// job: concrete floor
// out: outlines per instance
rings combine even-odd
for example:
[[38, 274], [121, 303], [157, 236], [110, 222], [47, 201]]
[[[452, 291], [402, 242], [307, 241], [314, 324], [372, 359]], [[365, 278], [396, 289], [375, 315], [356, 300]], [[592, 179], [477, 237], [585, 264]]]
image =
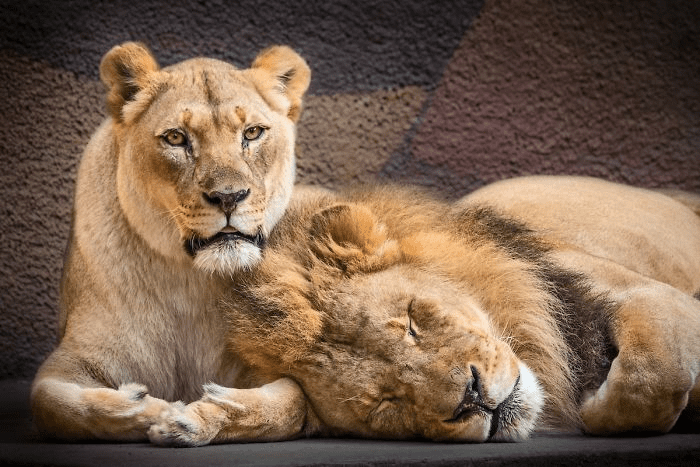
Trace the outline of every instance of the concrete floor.
[[673, 434], [655, 437], [598, 438], [560, 434], [538, 435], [523, 443], [469, 445], [420, 442], [392, 442], [343, 439], [311, 439], [277, 443], [222, 445], [188, 449], [161, 448], [139, 443], [126, 444], [102, 443], [66, 444], [40, 442], [33, 429], [29, 417], [27, 398], [29, 383], [25, 381], [0, 381], [0, 465], [49, 465], [96, 466], [137, 465], [141, 466], [218, 465], [265, 466], [282, 465], [359, 465], [365, 466], [412, 465], [430, 466], [437, 465], [539, 466], [569, 465], [576, 466], [599, 465], [662, 465], [667, 466], [696, 465], [700, 464], [700, 434]]

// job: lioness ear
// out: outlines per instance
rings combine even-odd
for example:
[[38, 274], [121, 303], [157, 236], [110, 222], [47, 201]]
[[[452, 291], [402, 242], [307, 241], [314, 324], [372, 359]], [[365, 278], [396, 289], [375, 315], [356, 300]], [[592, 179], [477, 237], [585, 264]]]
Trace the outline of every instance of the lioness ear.
[[336, 205], [317, 213], [312, 219], [311, 235], [314, 239], [313, 248], [318, 257], [329, 263], [338, 265], [348, 272], [367, 272], [383, 268], [396, 261], [400, 252], [396, 241], [388, 237], [385, 226], [379, 222], [367, 207], [356, 205]]
[[123, 120], [122, 109], [125, 104], [133, 99], [136, 94], [148, 85], [151, 75], [159, 70], [159, 66], [149, 50], [143, 44], [132, 42], [126, 42], [113, 48], [105, 54], [100, 65], [100, 78], [107, 88], [107, 108], [111, 116], [118, 121]]
[[[296, 123], [301, 115], [303, 96], [309, 86], [311, 72], [305, 60], [288, 46], [273, 46], [261, 51], [252, 64], [251, 69], [260, 92], [267, 97], [273, 100], [272, 105], [286, 111], [287, 117]], [[287, 102], [280, 102], [277, 96], [286, 98]]]

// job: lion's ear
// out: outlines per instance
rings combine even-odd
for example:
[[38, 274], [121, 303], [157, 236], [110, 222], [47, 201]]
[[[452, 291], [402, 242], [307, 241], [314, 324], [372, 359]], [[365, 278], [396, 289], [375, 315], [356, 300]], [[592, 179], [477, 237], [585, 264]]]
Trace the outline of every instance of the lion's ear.
[[[267, 97], [272, 99], [276, 106], [281, 108], [293, 122], [297, 122], [301, 114], [303, 96], [309, 86], [311, 73], [309, 68], [304, 59], [289, 47], [285, 46], [272, 46], [262, 51], [256, 58], [251, 67], [251, 71], [258, 89]], [[287, 103], [278, 102], [277, 96], [286, 98]]]
[[316, 214], [312, 219], [311, 235], [313, 239], [313, 248], [316, 255], [327, 263], [334, 264], [349, 272], [366, 272], [381, 269], [395, 262], [399, 254], [397, 242], [388, 236], [386, 227], [378, 221], [370, 210], [364, 206], [346, 204], [330, 207]]
[[107, 107], [110, 114], [117, 121], [122, 121], [122, 109], [125, 104], [133, 99], [138, 92], [148, 85], [153, 74], [159, 70], [159, 66], [151, 53], [143, 44], [132, 42], [126, 42], [113, 48], [105, 54], [100, 65], [100, 78], [107, 88]]

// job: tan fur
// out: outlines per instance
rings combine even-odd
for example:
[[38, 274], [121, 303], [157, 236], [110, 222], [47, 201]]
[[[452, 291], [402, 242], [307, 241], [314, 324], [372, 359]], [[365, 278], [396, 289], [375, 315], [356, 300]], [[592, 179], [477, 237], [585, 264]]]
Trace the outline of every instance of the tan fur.
[[127, 42], [108, 51], [100, 66], [100, 75], [106, 87], [108, 117], [96, 131], [84, 153], [76, 185], [74, 218], [61, 289], [60, 344], [38, 371], [31, 393], [35, 424], [46, 435], [66, 439], [145, 440], [150, 426], [165, 414], [184, 406], [173, 402], [199, 399], [204, 382], [232, 385], [241, 365], [226, 349], [222, 320], [216, 309], [223, 290], [231, 287], [231, 276], [254, 265], [260, 259], [262, 242], [282, 215], [291, 194], [295, 170], [294, 131], [311, 73], [303, 59], [287, 47], [272, 47], [262, 52], [250, 69], [240, 70], [217, 60], [196, 58], [161, 69], [145, 46]]
[[254, 392], [233, 393], [217, 390], [150, 429], [152, 441], [164, 444], [196, 445], [249, 438], [229, 407], [256, 394], [256, 401], [245, 403], [262, 421], [290, 416], [271, 407], [272, 400], [298, 412], [289, 428], [290, 438], [305, 434], [471, 441], [524, 439], [533, 429], [551, 427], [584, 430], [592, 434], [612, 434], [630, 431], [667, 432], [681, 415], [697, 429], [700, 401], [700, 301], [690, 296], [700, 289], [700, 219], [688, 208], [665, 195], [592, 179], [565, 177], [535, 177], [506, 181], [487, 186], [450, 206], [409, 190], [386, 188], [339, 194], [299, 192], [274, 234], [263, 261], [229, 296], [230, 344], [251, 366], [239, 382], [254, 385], [278, 379], [266, 399]]
[[557, 262], [588, 277], [596, 293], [604, 293], [618, 306], [611, 320], [613, 342], [619, 351], [601, 388], [588, 394], [582, 405], [581, 414], [586, 431], [596, 434], [611, 434], [629, 431], [666, 432], [672, 428], [687, 405], [683, 420], [696, 424], [700, 421], [697, 396], [700, 383], [700, 301], [692, 297], [700, 291], [700, 221], [698, 195], [676, 191], [665, 194], [608, 183], [596, 179], [568, 177], [533, 177], [493, 184], [467, 197], [462, 203], [487, 202], [534, 227], [558, 244], [552, 258]]

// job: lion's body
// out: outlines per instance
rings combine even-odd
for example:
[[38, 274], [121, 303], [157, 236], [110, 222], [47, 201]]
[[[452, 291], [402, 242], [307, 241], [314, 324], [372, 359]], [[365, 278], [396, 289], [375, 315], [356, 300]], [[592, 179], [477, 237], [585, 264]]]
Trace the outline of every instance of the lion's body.
[[[500, 182], [484, 188], [449, 206], [415, 192], [390, 188], [339, 194], [300, 192], [276, 230], [261, 265], [231, 295], [228, 315], [232, 346], [250, 366], [248, 385], [284, 378], [265, 390], [285, 411], [296, 410], [307, 421], [295, 435], [310, 434], [398, 438], [419, 437], [460, 441], [524, 439], [532, 429], [556, 426], [602, 435], [630, 431], [667, 432], [682, 415], [696, 429], [700, 412], [700, 301], [692, 296], [700, 289], [700, 220], [694, 195], [675, 193], [676, 200], [661, 194], [592, 179], [559, 177], [533, 177]], [[188, 445], [250, 439], [250, 432], [237, 421], [243, 407], [262, 407], [261, 402], [241, 403], [257, 396], [254, 390], [225, 390], [212, 385], [203, 398], [151, 431], [153, 441]]]
[[221, 61], [198, 58], [160, 69], [146, 48], [130, 42], [110, 50], [101, 63], [101, 77], [107, 88], [108, 119], [96, 130], [84, 153], [77, 179], [71, 237], [67, 253], [61, 290], [60, 344], [39, 370], [32, 389], [33, 416], [38, 427], [45, 435], [72, 440], [79, 439], [146, 440], [149, 427], [174, 408], [173, 402], [197, 400], [205, 383], [233, 384], [241, 364], [226, 350], [224, 323], [216, 307], [233, 274], [258, 262], [263, 241], [284, 211], [292, 191], [295, 167], [294, 136], [303, 94], [309, 82], [309, 69], [301, 58], [286, 47], [271, 48], [260, 54], [250, 69], [239, 70]]
[[604, 182], [596, 179], [569, 177], [529, 177], [495, 183], [465, 197], [457, 206], [485, 203], [526, 224], [560, 245], [558, 249], [576, 248], [592, 256], [605, 259], [644, 276], [670, 285], [690, 295], [700, 290], [700, 229], [700, 218], [690, 215], [689, 207], [670, 198], [663, 193]]
[[531, 177], [492, 184], [468, 196], [458, 204], [465, 206], [484, 202], [537, 230], [544, 239], [553, 245], [552, 261], [570, 270], [583, 274], [595, 294], [602, 294], [615, 305], [610, 321], [610, 337], [619, 354], [602, 389], [584, 400], [581, 412], [587, 431], [600, 434], [632, 430], [665, 432], [673, 426], [693, 391], [687, 417], [700, 422], [700, 301], [700, 218], [697, 214], [700, 203], [697, 195], [677, 192], [667, 194], [614, 184], [594, 179], [567, 177]]

